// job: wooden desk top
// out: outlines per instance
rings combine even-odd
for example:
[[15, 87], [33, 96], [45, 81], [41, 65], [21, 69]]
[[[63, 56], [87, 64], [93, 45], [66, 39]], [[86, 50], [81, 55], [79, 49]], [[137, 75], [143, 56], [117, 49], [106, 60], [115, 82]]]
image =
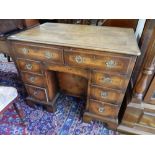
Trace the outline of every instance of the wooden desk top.
[[140, 55], [140, 50], [139, 50], [133, 30], [129, 28], [124, 28], [93, 26], [84, 25], [64, 24], [50, 23], [47, 23], [43, 24], [33, 28], [9, 37], [7, 39], [21, 41], [25, 41], [37, 43], [42, 43], [47, 44], [64, 46], [71, 47], [88, 49], [95, 50], [111, 52], [118, 53], [134, 55]]

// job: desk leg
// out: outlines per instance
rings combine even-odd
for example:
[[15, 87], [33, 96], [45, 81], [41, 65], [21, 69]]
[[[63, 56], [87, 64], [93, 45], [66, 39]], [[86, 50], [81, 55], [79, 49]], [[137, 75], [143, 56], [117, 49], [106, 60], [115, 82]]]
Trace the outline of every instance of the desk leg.
[[83, 116], [83, 121], [86, 123], [90, 123], [92, 121], [92, 117], [91, 117], [88, 115], [86, 114], [88, 113], [84, 113]]
[[118, 123], [117, 119], [111, 119], [109, 118], [96, 115], [93, 114], [88, 112], [85, 112], [83, 116], [83, 121], [86, 123], [90, 123], [93, 119], [94, 121], [97, 120], [98, 121], [99, 120], [103, 122], [108, 126], [106, 127], [113, 130], [117, 130], [118, 124]]
[[35, 108], [35, 105], [36, 103], [32, 101], [27, 98], [26, 100], [26, 104], [32, 108]]

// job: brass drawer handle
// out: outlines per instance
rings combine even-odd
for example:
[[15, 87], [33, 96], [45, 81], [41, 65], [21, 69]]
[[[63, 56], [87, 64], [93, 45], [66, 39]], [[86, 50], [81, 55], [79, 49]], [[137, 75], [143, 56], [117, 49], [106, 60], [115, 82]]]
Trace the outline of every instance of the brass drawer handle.
[[100, 80], [102, 80], [102, 82], [107, 83], [111, 83], [112, 81], [113, 80], [109, 77], [104, 77]]
[[116, 66], [116, 62], [113, 60], [108, 60], [110, 61], [106, 61], [106, 63], [105, 63], [108, 68], [112, 68]]
[[47, 59], [51, 59], [53, 56], [53, 54], [51, 52], [47, 51], [45, 51], [45, 56]]
[[26, 64], [26, 69], [31, 70], [32, 68], [32, 64]]
[[36, 89], [33, 94], [35, 96], [37, 96], [39, 93], [38, 89], [37, 91]]
[[29, 52], [30, 51], [26, 48], [23, 48], [22, 50], [23, 54], [27, 55]]
[[36, 78], [32, 76], [32, 77], [29, 78], [30, 82], [34, 83]]
[[75, 56], [75, 61], [78, 63], [83, 63], [83, 58], [82, 57], [78, 55], [79, 56]]
[[100, 96], [103, 98], [107, 97], [108, 96], [108, 92], [102, 91], [101, 92]]
[[103, 108], [105, 107], [99, 107], [98, 110], [98, 112], [103, 113], [105, 109]]

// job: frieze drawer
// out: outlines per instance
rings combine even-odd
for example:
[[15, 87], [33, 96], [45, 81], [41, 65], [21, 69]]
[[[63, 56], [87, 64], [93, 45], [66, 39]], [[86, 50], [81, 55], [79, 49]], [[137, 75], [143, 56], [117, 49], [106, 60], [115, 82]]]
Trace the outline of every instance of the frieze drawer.
[[115, 72], [118, 73], [127, 74], [129, 70], [130, 58], [118, 56], [107, 55], [103, 55], [87, 54], [76, 52], [69, 52], [65, 51], [64, 58], [65, 56], [65, 62], [67, 65], [76, 66], [77, 66], [89, 69], [89, 68], [94, 69], [102, 70], [107, 71]]
[[45, 60], [52, 63], [58, 63], [63, 64], [63, 50], [61, 48], [51, 47], [39, 47], [39, 45], [34, 46], [30, 46], [23, 44], [15, 44], [14, 47], [15, 51], [18, 55], [18, 56], [26, 58], [30, 58], [34, 60], [38, 60], [42, 61]]

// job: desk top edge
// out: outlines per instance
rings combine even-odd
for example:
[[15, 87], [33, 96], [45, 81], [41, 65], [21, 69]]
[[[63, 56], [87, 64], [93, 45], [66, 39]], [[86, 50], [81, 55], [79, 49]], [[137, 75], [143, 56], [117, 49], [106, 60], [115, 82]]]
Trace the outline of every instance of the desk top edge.
[[[79, 48], [95, 50], [101, 51], [112, 52], [122, 54], [126, 54], [133, 55], [137, 56], [141, 54], [135, 38], [133, 29], [128, 28], [108, 27], [84, 25], [64, 24], [50, 23], [46, 23], [35, 27], [8, 37], [8, 40], [17, 41], [21, 41], [28, 42], [45, 44], [52, 45], [64, 46], [68, 47]], [[94, 38], [95, 40], [97, 36], [98, 41], [93, 44]], [[128, 45], [124, 45], [120, 43], [124, 41], [125, 42], [126, 41], [126, 44], [130, 44]], [[68, 40], [64, 38], [66, 37], [70, 38], [69, 37], [73, 38], [73, 42], [72, 39]], [[48, 36], [48, 34], [52, 35], [55, 37], [53, 40], [51, 36]], [[121, 39], [121, 35], [126, 39], [125, 41]], [[87, 40], [88, 38], [88, 43], [84, 43], [82, 42]], [[105, 47], [105, 44], [102, 44], [102, 41], [107, 43]], [[84, 40], [80, 41], [81, 37], [83, 38], [84, 36]], [[114, 45], [110, 46], [110, 42], [111, 44], [113, 41]], [[75, 31], [77, 28], [78, 32], [76, 33]], [[113, 34], [117, 34], [113, 38]], [[95, 32], [99, 33], [96, 36]], [[118, 37], [120, 40], [119, 42], [117, 39]], [[106, 36], [108, 41], [105, 40]], [[84, 31], [88, 29], [88, 32]], [[61, 38], [56, 38], [57, 36]], [[120, 36], [119, 33], [122, 33]], [[95, 34], [91, 34], [91, 32], [93, 33]], [[61, 30], [62, 32], [59, 31]], [[64, 32], [67, 31], [69, 32]]]

